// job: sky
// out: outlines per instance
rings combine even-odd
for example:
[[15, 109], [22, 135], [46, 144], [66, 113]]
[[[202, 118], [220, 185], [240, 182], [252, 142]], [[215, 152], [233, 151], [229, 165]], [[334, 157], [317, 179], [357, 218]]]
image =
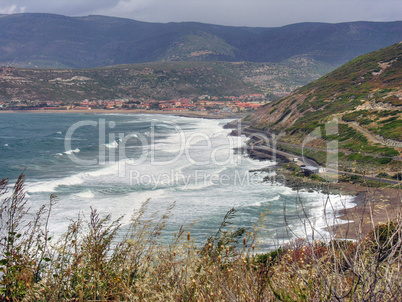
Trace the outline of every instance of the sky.
[[273, 27], [302, 22], [326, 22], [333, 23], [355, 21], [391, 21], [402, 20], [402, 0], [196, 0], [67, 0], [0, 0], [0, 14], [25, 13], [55, 13], [70, 16], [103, 15], [127, 18], [149, 22], [180, 22], [191, 21], [223, 25]]

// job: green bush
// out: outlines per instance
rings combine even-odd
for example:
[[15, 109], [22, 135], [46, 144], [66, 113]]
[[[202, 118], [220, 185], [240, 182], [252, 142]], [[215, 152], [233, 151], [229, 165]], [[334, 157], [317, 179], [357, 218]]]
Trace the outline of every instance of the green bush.
[[283, 252], [283, 250], [280, 246], [279, 248], [268, 253], [259, 254], [254, 258], [254, 262], [260, 264], [264, 265], [262, 266], [273, 265]]
[[362, 158], [362, 155], [359, 153], [353, 153], [349, 154], [346, 158], [348, 159], [346, 160], [354, 161], [358, 160]]
[[401, 181], [402, 179], [402, 172], [398, 172], [400, 173], [396, 173], [393, 177], [393, 179], [395, 179]]
[[376, 159], [376, 163], [383, 165], [386, 164], [390, 163], [392, 160], [392, 158], [384, 157], [385, 158], [380, 158]]
[[325, 182], [325, 179], [321, 177], [317, 174], [312, 174], [311, 173], [310, 178], [317, 181]]
[[360, 126], [361, 125], [368, 125], [372, 123], [374, 121], [370, 120], [372, 119], [366, 118], [359, 121]]
[[399, 241], [402, 240], [400, 225], [395, 221], [388, 221], [387, 223], [381, 224], [375, 227], [375, 229], [369, 233], [368, 237], [370, 242], [373, 246], [373, 252], [378, 254], [379, 260], [382, 261], [386, 259], [390, 254], [396, 252], [400, 253], [401, 249], [401, 245]]

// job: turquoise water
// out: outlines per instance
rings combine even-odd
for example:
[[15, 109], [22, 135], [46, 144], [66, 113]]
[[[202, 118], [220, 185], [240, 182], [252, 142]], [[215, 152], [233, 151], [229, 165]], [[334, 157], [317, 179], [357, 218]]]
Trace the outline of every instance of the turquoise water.
[[[228, 136], [230, 131], [221, 127], [230, 120], [213, 120], [161, 115], [133, 114], [52, 114], [2, 113], [0, 117], [0, 177], [15, 180], [21, 172], [25, 172], [27, 195], [33, 209], [48, 201], [51, 193], [57, 195], [58, 201], [54, 208], [50, 224], [51, 231], [57, 235], [64, 232], [71, 219], [75, 219], [79, 213], [87, 218], [91, 207], [97, 209], [102, 215], [111, 214], [114, 219], [124, 215], [123, 224], [128, 223], [132, 213], [139, 208], [144, 201], [150, 199], [148, 216], [157, 211], [162, 215], [171, 203], [176, 202], [164, 236], [168, 238], [183, 225], [194, 223], [190, 232], [198, 243], [204, 242], [207, 237], [215, 233], [227, 211], [233, 207], [238, 211], [233, 226], [251, 227], [256, 224], [261, 214], [269, 212], [260, 232], [261, 248], [270, 248], [296, 236], [304, 236], [307, 215], [318, 230], [327, 224], [324, 213], [324, 204], [329, 201], [326, 211], [331, 224], [335, 209], [350, 205], [350, 199], [339, 196], [325, 196], [319, 193], [295, 192], [280, 183], [281, 178], [272, 171], [262, 172], [253, 171], [272, 166], [273, 162], [252, 160], [242, 153], [239, 148], [245, 144], [246, 138]], [[261, 181], [266, 176], [273, 177], [274, 183]], [[303, 202], [303, 210], [298, 200]]]

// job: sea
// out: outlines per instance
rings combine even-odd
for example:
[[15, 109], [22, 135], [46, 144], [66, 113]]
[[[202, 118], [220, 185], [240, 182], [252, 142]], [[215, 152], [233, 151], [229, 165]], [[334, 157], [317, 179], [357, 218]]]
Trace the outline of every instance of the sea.
[[26, 177], [26, 196], [32, 211], [49, 202], [51, 194], [57, 196], [49, 224], [50, 231], [55, 237], [63, 234], [72, 220], [82, 217], [88, 220], [91, 209], [95, 209], [103, 217], [110, 214], [113, 220], [122, 217], [123, 230], [129, 224], [132, 217], [144, 203], [148, 202], [146, 215], [157, 219], [172, 207], [169, 220], [163, 233], [163, 240], [170, 241], [181, 227], [186, 227], [197, 244], [202, 244], [217, 232], [227, 212], [233, 208], [237, 210], [227, 230], [243, 227], [257, 231], [258, 247], [262, 251], [276, 248], [295, 238], [308, 236], [317, 238], [329, 236], [325, 226], [340, 222], [337, 216], [338, 210], [353, 206], [353, 199], [347, 196], [323, 194], [319, 192], [296, 191], [286, 186], [286, 181], [274, 170], [275, 162], [251, 159], [243, 150], [248, 140], [245, 136], [230, 136], [231, 130], [223, 127], [231, 119], [206, 119], [164, 115], [142, 114], [28, 113], [0, 113], [0, 178], [8, 178], [11, 185], [22, 172]]

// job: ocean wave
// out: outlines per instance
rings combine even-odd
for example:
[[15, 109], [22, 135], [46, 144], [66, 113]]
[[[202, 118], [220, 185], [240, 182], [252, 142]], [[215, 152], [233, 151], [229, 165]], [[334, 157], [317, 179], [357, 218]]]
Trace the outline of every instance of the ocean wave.
[[267, 200], [268, 202], [272, 201], [276, 201], [280, 200], [281, 196], [279, 194], [274, 197]]
[[81, 151], [79, 150], [81, 149], [77, 148], [73, 150], [69, 150], [62, 153], [69, 155], [74, 153], [78, 153]]
[[182, 190], [187, 191], [197, 191], [202, 190], [215, 185], [210, 179], [206, 179], [208, 180], [201, 181], [197, 181], [194, 183], [183, 184]]
[[119, 148], [117, 147], [119, 146], [117, 141], [114, 141], [107, 144], [103, 144], [106, 145], [104, 146], [111, 149], [115, 148]]
[[79, 193], [73, 194], [76, 196], [80, 198], [89, 199], [93, 198], [95, 197], [94, 193], [90, 190], [86, 190], [84, 191]]
[[264, 204], [271, 204], [271, 202], [280, 200], [281, 197], [279, 193], [278, 195], [277, 195], [273, 197], [263, 201], [259, 201], [252, 204], [249, 206], [256, 207], [260, 207]]
[[334, 195], [330, 194], [325, 194], [317, 192], [310, 193], [304, 192], [300, 192], [302, 199], [306, 200], [303, 206], [306, 213], [307, 217], [300, 217], [298, 221], [294, 221], [291, 227], [293, 232], [297, 235], [311, 238], [315, 235], [315, 238], [325, 240], [331, 237], [327, 229], [330, 226], [342, 224], [347, 222], [339, 219], [338, 211], [355, 206], [353, 202], [353, 197], [349, 196]]
[[[106, 183], [110, 184], [110, 181], [114, 179], [119, 179], [119, 169], [124, 168], [125, 167], [121, 165], [126, 165], [127, 160], [123, 160], [109, 165], [103, 166], [98, 166], [102, 168], [92, 171], [80, 172], [76, 174], [59, 179], [42, 181], [42, 182], [27, 184], [27, 188], [30, 193], [47, 192], [55, 192], [59, 186], [70, 186], [81, 185], [87, 183]], [[55, 155], [63, 155], [59, 153]]]
[[156, 123], [155, 128], [163, 129], [174, 130], [178, 130], [176, 126], [167, 124], [160, 123], [162, 124], [157, 124]]
[[84, 180], [79, 173], [76, 175], [70, 176], [65, 178], [54, 180], [50, 180], [41, 182], [33, 183], [27, 183], [27, 192], [31, 193], [50, 192], [55, 192], [57, 187], [64, 185], [67, 186], [79, 185], [84, 183]]

